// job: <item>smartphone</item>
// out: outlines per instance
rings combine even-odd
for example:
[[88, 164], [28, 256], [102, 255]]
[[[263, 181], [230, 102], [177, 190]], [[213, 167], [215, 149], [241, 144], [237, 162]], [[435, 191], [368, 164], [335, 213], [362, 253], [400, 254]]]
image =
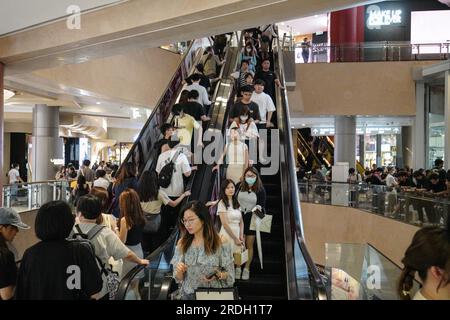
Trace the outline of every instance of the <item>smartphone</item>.
[[217, 271], [215, 271], [206, 276], [206, 279], [211, 280], [217, 277]]

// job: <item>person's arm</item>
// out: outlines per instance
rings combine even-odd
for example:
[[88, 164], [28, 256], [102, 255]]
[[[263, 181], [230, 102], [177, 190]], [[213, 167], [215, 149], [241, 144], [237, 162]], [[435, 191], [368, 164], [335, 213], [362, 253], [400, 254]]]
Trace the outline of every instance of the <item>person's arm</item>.
[[182, 202], [184, 198], [191, 195], [191, 192], [189, 191], [185, 191], [182, 195], [175, 200], [171, 200], [169, 197], [166, 205], [169, 205], [171, 207], [175, 207], [179, 205]]
[[149, 264], [149, 260], [145, 259], [142, 259], [137, 256], [134, 252], [130, 250], [128, 253], [128, 254], [124, 259], [135, 263], [139, 265], [147, 265]]
[[243, 171], [242, 175], [243, 175], [246, 169], [250, 166], [249, 159], [249, 154], [247, 146], [245, 144], [244, 158], [244, 162]]
[[210, 105], [212, 104], [212, 101], [210, 101], [206, 90], [204, 87], [200, 87], [204, 90], [200, 90], [201, 92], [202, 98], [202, 102], [203, 106]]
[[120, 220], [120, 226], [119, 237], [122, 242], [125, 243], [127, 238], [128, 228], [126, 221], [126, 220], [123, 216]]
[[243, 218], [241, 215], [240, 224], [240, 230], [239, 239], [244, 245], [244, 239], [245, 241], [244, 234], [244, 225]]
[[9, 300], [13, 298], [17, 281], [17, 267], [16, 267], [14, 254], [10, 251], [7, 251], [0, 259], [0, 300]]
[[218, 160], [216, 165], [212, 168], [212, 171], [218, 170], [220, 167], [220, 166], [223, 162], [223, 160], [226, 155], [226, 151], [228, 147], [228, 146], [227, 144], [224, 148], [224, 149], [221, 155]]
[[229, 225], [227, 213], [228, 212], [223, 212], [219, 212], [219, 215], [221, 223], [227, 233], [233, 240], [236, 245], [241, 245], [242, 243], [240, 239], [239, 235], [235, 235]]
[[266, 96], [267, 110], [268, 111], [267, 116], [267, 120], [266, 127], [272, 127], [274, 126], [272, 122], [271, 121], [273, 114], [274, 111], [276, 111], [276, 109], [271, 97], [270, 96]]
[[0, 296], [1, 300], [9, 300], [13, 298], [14, 294], [15, 286], [7, 286], [9, 287], [1, 288], [0, 291]]
[[196, 121], [195, 120], [194, 129], [195, 130], [197, 130], [197, 146], [202, 146], [203, 148], [203, 141], [202, 143], [203, 133], [203, 129], [201, 125]]
[[180, 154], [179, 157], [182, 157], [182, 162], [181, 167], [182, 165], [182, 171], [185, 177], [190, 177], [191, 173], [192, 173], [192, 169], [190, 165], [188, 160], [184, 154]]

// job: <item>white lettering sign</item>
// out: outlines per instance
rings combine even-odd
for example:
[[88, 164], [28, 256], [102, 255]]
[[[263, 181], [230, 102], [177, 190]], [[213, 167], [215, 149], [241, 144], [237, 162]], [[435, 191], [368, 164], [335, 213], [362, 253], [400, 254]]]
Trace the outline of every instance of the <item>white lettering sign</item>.
[[367, 28], [371, 30], [376, 29], [381, 29], [381, 26], [387, 26], [395, 24], [402, 24], [402, 10], [383, 10], [377, 5], [372, 5], [367, 8], [368, 19], [367, 20]]
[[67, 18], [66, 24], [68, 29], [71, 30], [77, 30], [81, 29], [81, 8], [77, 5], [71, 5], [67, 8], [66, 12], [69, 16]]
[[50, 159], [51, 160], [49, 161], [55, 165], [64, 165], [64, 159]]

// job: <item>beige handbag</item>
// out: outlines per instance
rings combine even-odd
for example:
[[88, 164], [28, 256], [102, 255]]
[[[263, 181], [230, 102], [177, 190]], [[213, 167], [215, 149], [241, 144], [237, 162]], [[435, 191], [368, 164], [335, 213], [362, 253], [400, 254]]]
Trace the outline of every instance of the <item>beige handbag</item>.
[[250, 226], [250, 230], [257, 231], [257, 220], [259, 220], [259, 230], [260, 232], [271, 233], [271, 228], [273, 215], [264, 214], [263, 218], [262, 219], [257, 216], [257, 215], [253, 213], [252, 216]]
[[237, 252], [233, 253], [234, 260], [234, 264], [240, 266], [244, 264], [248, 261], [248, 251], [243, 245], [240, 252]]

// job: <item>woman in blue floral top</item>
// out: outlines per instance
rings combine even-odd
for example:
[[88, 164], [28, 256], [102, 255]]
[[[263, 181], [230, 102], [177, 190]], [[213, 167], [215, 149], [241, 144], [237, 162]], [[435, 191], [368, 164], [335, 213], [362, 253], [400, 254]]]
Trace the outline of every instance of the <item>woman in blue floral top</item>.
[[232, 251], [232, 243], [222, 243], [218, 234], [214, 228], [207, 208], [201, 202], [195, 201], [191, 201], [181, 212], [180, 230], [183, 237], [178, 241], [174, 256], [171, 263], [174, 267], [174, 278], [180, 285], [180, 289], [178, 297], [183, 300], [191, 300], [195, 299], [195, 290], [200, 287], [222, 288], [232, 287], [234, 283], [234, 265]]

